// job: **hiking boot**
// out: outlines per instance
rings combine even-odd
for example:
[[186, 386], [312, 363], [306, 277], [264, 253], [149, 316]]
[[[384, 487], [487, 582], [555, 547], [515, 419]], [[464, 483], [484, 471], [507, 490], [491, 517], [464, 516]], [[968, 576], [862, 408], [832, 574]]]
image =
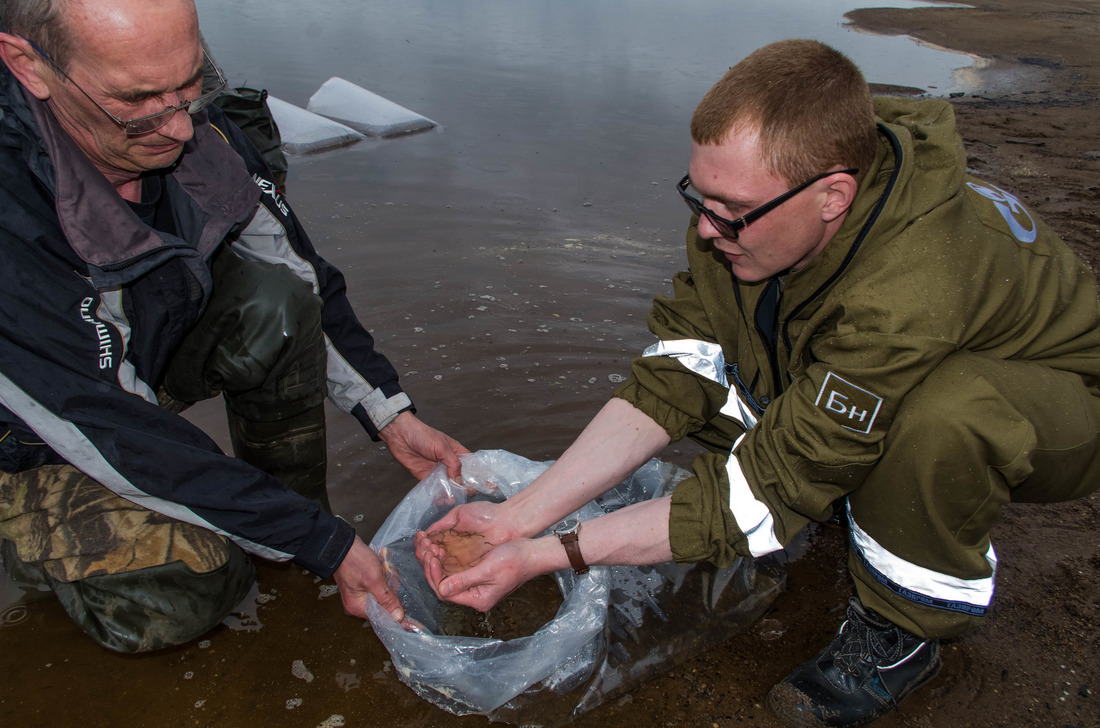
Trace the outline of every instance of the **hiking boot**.
[[867, 725], [893, 710], [904, 697], [934, 677], [941, 667], [938, 640], [920, 638], [883, 619], [852, 597], [847, 612], [847, 617], [831, 644], [771, 689], [767, 697], [768, 707], [784, 724], [793, 728], [847, 728]]

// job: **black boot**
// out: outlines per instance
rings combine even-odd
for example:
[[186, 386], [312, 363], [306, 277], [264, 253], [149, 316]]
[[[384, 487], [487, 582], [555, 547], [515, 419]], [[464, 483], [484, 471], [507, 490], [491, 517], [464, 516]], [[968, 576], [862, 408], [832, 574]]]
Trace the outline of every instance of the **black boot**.
[[920, 638], [883, 619], [852, 597], [847, 613], [847, 619], [830, 645], [798, 668], [770, 691], [767, 697], [768, 707], [784, 725], [800, 728], [847, 728], [867, 725], [893, 710], [904, 697], [934, 677], [941, 667], [938, 640]]
[[323, 403], [295, 417], [269, 422], [258, 422], [246, 419], [227, 408], [231, 441], [235, 456], [273, 476], [303, 496], [320, 502], [326, 512], [332, 513], [327, 493], [327, 463], [325, 417]]

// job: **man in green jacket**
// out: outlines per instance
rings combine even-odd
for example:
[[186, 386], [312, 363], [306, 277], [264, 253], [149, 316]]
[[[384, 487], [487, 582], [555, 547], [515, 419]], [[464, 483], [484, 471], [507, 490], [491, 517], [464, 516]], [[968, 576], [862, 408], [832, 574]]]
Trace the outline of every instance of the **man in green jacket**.
[[[693, 115], [691, 167], [677, 188], [694, 214], [687, 236], [689, 270], [675, 277], [673, 298], [656, 298], [647, 323], [660, 340], [634, 362], [631, 377], [552, 468], [520, 495], [500, 505], [464, 505], [430, 528], [482, 532], [496, 547], [471, 569], [445, 576], [438, 547], [423, 535], [417, 553], [440, 597], [484, 609], [534, 575], [572, 566], [708, 560], [720, 565], [780, 549], [811, 521], [843, 519], [850, 532], [849, 568], [857, 591], [834, 641], [769, 692], [768, 706], [789, 725], [857, 726], [876, 720], [940, 670], [939, 641], [980, 625], [993, 598], [996, 557], [989, 533], [1003, 505], [1011, 501], [1051, 502], [1080, 497], [1097, 490], [1100, 407], [1100, 310], [1094, 278], [1055, 234], [1009, 192], [970, 177], [950, 105], [940, 100], [875, 99], [852, 62], [819, 42], [797, 40], [772, 44], [749, 55], [708, 92]], [[582, 524], [576, 540], [559, 524], [552, 536], [536, 536], [626, 476], [671, 441], [690, 436], [708, 449], [672, 496], [639, 504]]]

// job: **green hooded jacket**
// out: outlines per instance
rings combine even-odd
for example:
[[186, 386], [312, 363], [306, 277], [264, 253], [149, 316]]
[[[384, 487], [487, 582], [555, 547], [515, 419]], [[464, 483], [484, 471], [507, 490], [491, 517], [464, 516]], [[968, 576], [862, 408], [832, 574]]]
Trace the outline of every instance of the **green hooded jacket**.
[[858, 488], [883, 453], [885, 435], [905, 396], [951, 353], [964, 350], [999, 359], [1029, 360], [1080, 375], [1091, 393], [1100, 397], [1100, 309], [1093, 275], [1046, 225], [1005, 191], [967, 175], [965, 155], [951, 106], [943, 101], [880, 98], [875, 101], [880, 133], [877, 154], [843, 225], [815, 260], [785, 278], [747, 284], [734, 279], [726, 259], [696, 233], [694, 217], [687, 234], [688, 270], [675, 276], [673, 298], [657, 297], [647, 319], [650, 330], [673, 352], [686, 346], [709, 353], [689, 356], [651, 350], [633, 362], [631, 378], [614, 393], [650, 416], [676, 440], [689, 435], [712, 451], [697, 458], [694, 475], [674, 492], [670, 524], [671, 550], [676, 561], [709, 560], [724, 566], [740, 555], [760, 556], [789, 542], [809, 521], [829, 519], [834, 500]]

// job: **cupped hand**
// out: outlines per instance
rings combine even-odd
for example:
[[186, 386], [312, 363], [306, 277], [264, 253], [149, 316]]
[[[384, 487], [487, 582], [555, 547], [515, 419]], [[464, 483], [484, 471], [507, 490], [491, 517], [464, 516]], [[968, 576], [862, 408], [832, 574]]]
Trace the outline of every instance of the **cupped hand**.
[[438, 560], [429, 562], [434, 573], [429, 579], [429, 583], [439, 598], [484, 612], [490, 609], [506, 596], [543, 571], [538, 568], [530, 557], [530, 547], [534, 542], [527, 538], [505, 543], [493, 549], [475, 566], [448, 576], [443, 574]]
[[414, 540], [416, 557], [425, 568], [425, 576], [434, 587], [440, 577], [433, 579], [433, 571], [428, 568], [434, 561], [439, 563], [439, 573], [445, 575], [477, 564], [495, 547], [517, 538], [520, 534], [503, 513], [502, 504], [485, 501], [476, 501], [455, 507], [423, 532], [418, 532]]
[[482, 533], [453, 530], [447, 530], [426, 534], [428, 539], [433, 545], [442, 548], [441, 556], [436, 549], [434, 554], [441, 558], [443, 574], [450, 575], [477, 565], [494, 546], [499, 545], [489, 541]]

